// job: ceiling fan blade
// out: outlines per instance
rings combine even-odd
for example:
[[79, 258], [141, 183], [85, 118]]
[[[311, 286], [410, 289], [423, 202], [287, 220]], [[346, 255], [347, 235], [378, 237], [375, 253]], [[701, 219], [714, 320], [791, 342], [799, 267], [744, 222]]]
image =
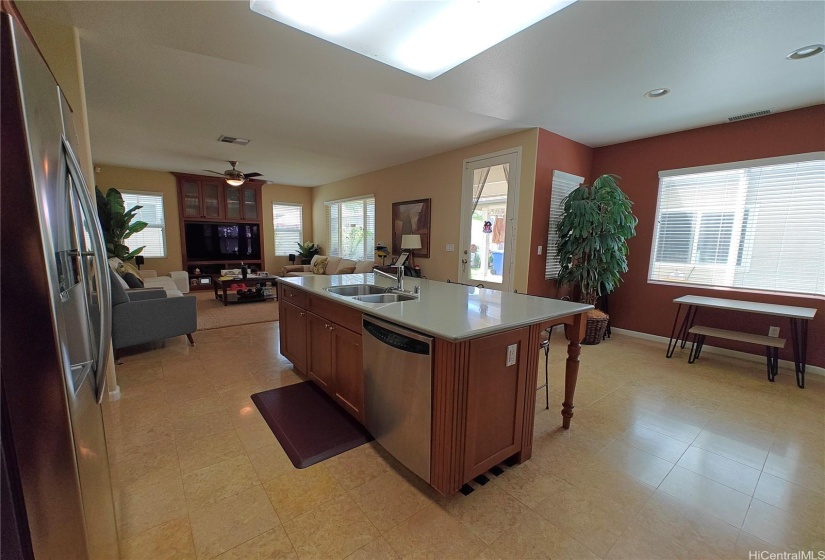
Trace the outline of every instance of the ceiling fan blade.
[[246, 178], [252, 178], [262, 176], [262, 174], [257, 172], [247, 173], [245, 172], [243, 173]]
[[220, 176], [224, 176], [226, 174], [223, 172], [219, 172], [211, 170], [204, 169], [204, 171], [212, 173]]

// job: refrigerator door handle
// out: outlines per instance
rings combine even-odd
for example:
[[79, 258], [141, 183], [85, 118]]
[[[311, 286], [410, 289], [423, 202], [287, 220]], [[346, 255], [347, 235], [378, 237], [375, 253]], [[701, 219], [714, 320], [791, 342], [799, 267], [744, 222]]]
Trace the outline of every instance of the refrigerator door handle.
[[[101, 404], [105, 395], [106, 379], [104, 373], [108, 362], [111, 339], [111, 291], [109, 283], [107, 252], [100, 227], [92, 227], [90, 235], [94, 251], [95, 276], [100, 302], [100, 338], [98, 342], [98, 346], [96, 370], [97, 402]], [[71, 146], [65, 137], [61, 136], [67, 169], [81, 204], [82, 211], [89, 223], [98, 225], [98, 218], [86, 182]]]

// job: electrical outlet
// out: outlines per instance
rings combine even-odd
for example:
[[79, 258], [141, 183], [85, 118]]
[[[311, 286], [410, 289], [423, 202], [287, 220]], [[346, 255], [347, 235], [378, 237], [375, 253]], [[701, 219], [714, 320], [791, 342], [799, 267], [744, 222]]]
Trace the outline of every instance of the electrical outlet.
[[543, 251], [543, 245], [542, 247], [541, 245], [537, 247], [537, 255], [541, 255]]
[[445, 250], [447, 251], [445, 252], [454, 252], [455, 248], [454, 249], [454, 244], [446, 244]]
[[780, 328], [778, 327], [772, 326], [769, 328], [769, 332], [768, 336], [773, 337], [777, 337], [779, 336]]
[[507, 367], [515, 365], [517, 357], [517, 352], [518, 344], [512, 344], [507, 347], [506, 365]]

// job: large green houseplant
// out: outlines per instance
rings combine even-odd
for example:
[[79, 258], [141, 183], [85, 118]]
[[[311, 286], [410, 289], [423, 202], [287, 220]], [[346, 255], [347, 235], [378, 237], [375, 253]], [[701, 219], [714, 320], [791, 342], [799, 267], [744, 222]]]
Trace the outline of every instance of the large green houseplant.
[[[559, 285], [570, 284], [578, 288], [579, 302], [597, 305], [599, 297], [611, 293], [621, 283], [621, 274], [627, 271], [627, 240], [635, 236], [635, 230], [638, 220], [631, 211], [632, 203], [619, 186], [617, 176], [606, 174], [596, 179], [591, 186], [581, 185], [562, 200], [563, 214], [557, 226], [558, 239], [557, 250], [560, 264]], [[595, 313], [589, 321], [601, 321], [606, 328], [607, 322], [606, 316]]]
[[131, 251], [124, 242], [135, 233], [142, 231], [148, 224], [141, 220], [133, 221], [142, 206], [135, 206], [127, 210], [121, 193], [117, 189], [111, 188], [104, 194], [97, 186], [96, 193], [97, 211], [107, 249], [108, 258], [116, 257], [125, 262], [130, 260], [143, 251], [145, 245]]

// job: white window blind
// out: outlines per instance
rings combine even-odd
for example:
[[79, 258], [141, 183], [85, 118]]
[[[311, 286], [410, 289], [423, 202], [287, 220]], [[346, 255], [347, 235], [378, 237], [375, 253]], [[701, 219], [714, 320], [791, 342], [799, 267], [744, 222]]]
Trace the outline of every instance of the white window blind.
[[273, 208], [274, 244], [276, 256], [287, 256], [290, 254], [296, 254], [298, 250], [297, 243], [303, 243], [302, 212], [302, 205], [298, 204], [285, 204], [273, 203]]
[[649, 281], [804, 294], [825, 295], [825, 152], [661, 173]]
[[326, 202], [328, 233], [328, 246], [325, 251], [329, 255], [355, 260], [370, 260], [374, 259], [375, 235], [375, 202], [373, 196], [362, 198]]
[[545, 279], [557, 278], [560, 270], [560, 266], [557, 251], [557, 244], [558, 240], [557, 227], [563, 213], [562, 200], [571, 192], [584, 182], [584, 178], [560, 171], [554, 169], [551, 192], [548, 235], [546, 249], [546, 258]]
[[147, 258], [166, 258], [166, 248], [164, 214], [163, 197], [161, 193], [131, 191], [121, 191], [126, 210], [138, 205], [143, 207], [136, 214], [134, 221], [144, 221], [148, 224], [146, 228], [140, 232], [134, 234], [126, 240], [125, 244], [132, 250], [142, 246], [146, 246], [140, 254]]

